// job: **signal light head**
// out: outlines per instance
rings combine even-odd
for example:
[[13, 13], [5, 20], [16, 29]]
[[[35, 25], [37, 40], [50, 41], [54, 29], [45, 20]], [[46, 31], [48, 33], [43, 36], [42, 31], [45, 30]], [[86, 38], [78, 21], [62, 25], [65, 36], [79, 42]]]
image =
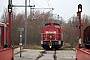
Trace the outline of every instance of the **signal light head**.
[[10, 10], [9, 8], [9, 12], [12, 12], [11, 8]]
[[78, 6], [78, 12], [82, 12], [82, 5], [80, 3]]
[[9, 4], [8, 7], [8, 12], [11, 13], [12, 11], [12, 5]]
[[78, 11], [81, 12], [81, 9], [79, 7]]

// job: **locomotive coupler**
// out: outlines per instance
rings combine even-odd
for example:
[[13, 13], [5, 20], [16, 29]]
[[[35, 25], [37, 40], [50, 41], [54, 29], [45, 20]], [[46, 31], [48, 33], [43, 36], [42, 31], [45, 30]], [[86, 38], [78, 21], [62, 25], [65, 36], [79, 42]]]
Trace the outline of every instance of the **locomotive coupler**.
[[52, 41], [50, 39], [49, 46], [51, 49], [52, 47]]

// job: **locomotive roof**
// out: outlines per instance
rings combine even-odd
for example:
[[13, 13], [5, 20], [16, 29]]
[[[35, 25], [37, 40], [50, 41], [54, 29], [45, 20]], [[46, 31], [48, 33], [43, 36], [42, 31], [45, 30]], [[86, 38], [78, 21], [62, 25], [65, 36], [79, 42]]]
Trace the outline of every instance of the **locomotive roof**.
[[57, 25], [61, 25], [57, 23], [47, 23], [44, 25], [48, 25], [52, 24]]

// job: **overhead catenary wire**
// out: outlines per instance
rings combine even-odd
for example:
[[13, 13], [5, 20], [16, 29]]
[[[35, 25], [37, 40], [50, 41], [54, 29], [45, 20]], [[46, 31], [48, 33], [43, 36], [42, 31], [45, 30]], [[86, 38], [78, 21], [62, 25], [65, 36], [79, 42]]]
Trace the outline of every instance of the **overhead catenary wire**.
[[[46, 0], [49, 7], [50, 9], [52, 6], [50, 0]], [[53, 8], [49, 11], [53, 11], [51, 12], [53, 13], [54, 8]]]
[[29, 6], [30, 4], [30, 0], [29, 1]]
[[[38, 6], [42, 8], [30, 8], [33, 9], [45, 9], [43, 10], [48, 9], [50, 8], [50, 5], [52, 8], [51, 2], [50, 4], [50, 0], [46, 0], [49, 7], [49, 8], [45, 8], [36, 3], [34, 0], [31, 0], [32, 3], [37, 5]], [[64, 18], [71, 18], [69, 17], [68, 16], [68, 15], [57, 10], [56, 11], [61, 13], [62, 14], [67, 16], [65, 17], [61, 17]]]
[[52, 7], [52, 5], [50, 1], [51, 0], [48, 0], [50, 6]]
[[41, 6], [35, 2], [34, 1], [34, 0], [31, 1], [36, 4], [38, 6], [42, 8], [45, 8]]
[[[55, 9], [53, 8], [49, 8], [51, 7], [46, 8], [41, 6], [38, 4], [33, 0], [30, 1], [35, 4], [41, 8], [30, 8], [33, 9], [43, 9], [44, 12], [46, 9], [50, 9], [50, 11]], [[49, 2], [49, 1], [47, 1], [47, 2], [50, 7]]]
[[[57, 10], [56, 8], [57, 13], [61, 13], [63, 19], [67, 20], [71, 17], [69, 15]], [[64, 18], [63, 16], [64, 14]]]
[[48, 0], [46, 0], [47, 3], [50, 9], [50, 5], [48, 1]]
[[64, 15], [68, 16], [70, 16], [57, 10], [55, 11], [59, 12]]
[[[34, 8], [35, 9], [43, 9], [43, 11], [46, 10], [42, 8], [46, 8], [38, 4], [33, 0], [31, 2], [36, 5], [40, 7], [41, 8]], [[33, 8], [32, 8], [32, 9], [33, 9]]]
[[[36, 9], [43, 9], [44, 8], [45, 9], [45, 8], [36, 3], [34, 0], [31, 1], [34, 3], [38, 6], [42, 8], [36, 8]], [[49, 8], [52, 7], [51, 3], [50, 3], [50, 0], [46, 0], [47, 4], [48, 4]], [[60, 12], [61, 14], [66, 15], [67, 17], [63, 17], [63, 18], [69, 18], [68, 15], [57, 10], [55, 11]], [[35, 9], [35, 8], [34, 8]], [[46, 9], [47, 9], [47, 8]]]

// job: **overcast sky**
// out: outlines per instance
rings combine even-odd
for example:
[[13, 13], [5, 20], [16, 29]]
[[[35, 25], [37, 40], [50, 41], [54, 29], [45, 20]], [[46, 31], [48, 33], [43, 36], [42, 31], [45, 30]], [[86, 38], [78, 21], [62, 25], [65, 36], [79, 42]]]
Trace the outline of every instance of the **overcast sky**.
[[[90, 6], [89, 8], [90, 4], [90, 0], [30, 0], [30, 5], [35, 5], [35, 8], [43, 8], [41, 7], [48, 8], [54, 8], [53, 13], [54, 14], [60, 15], [61, 16], [65, 19], [68, 19], [74, 15], [76, 15], [77, 10], [78, 6], [77, 8], [78, 4], [82, 4], [82, 9], [83, 7], [82, 14], [82, 15], [86, 14], [86, 15], [90, 16]], [[2, 13], [4, 8], [6, 8], [8, 4], [8, 0], [0, 0], [0, 17]], [[25, 4], [25, 0], [14, 0], [12, 1], [13, 5], [24, 5]], [[23, 10], [23, 13], [25, 9], [23, 8], [16, 8], [16, 12], [22, 12]], [[29, 0], [27, 0], [28, 5], [29, 4]], [[45, 11], [45, 9], [43, 9], [41, 10]], [[46, 10], [50, 11], [51, 10], [47, 9]], [[26, 10], [29, 11], [29, 10], [30, 9]]]

